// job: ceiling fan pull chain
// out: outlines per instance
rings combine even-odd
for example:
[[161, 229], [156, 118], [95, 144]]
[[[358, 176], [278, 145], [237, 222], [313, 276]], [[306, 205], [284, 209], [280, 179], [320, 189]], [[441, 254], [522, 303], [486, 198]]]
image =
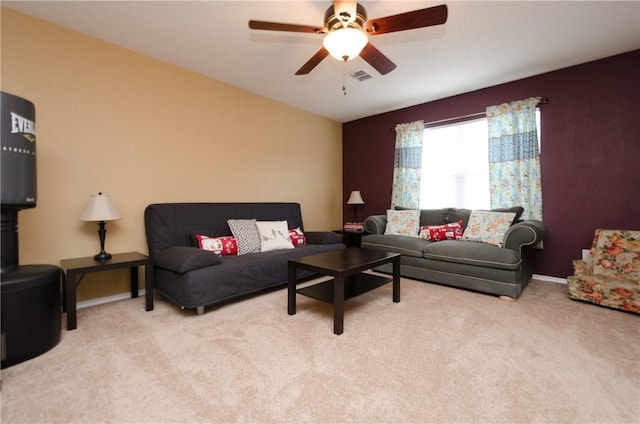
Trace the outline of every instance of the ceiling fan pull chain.
[[346, 86], [346, 73], [347, 71], [346, 67], [347, 61], [347, 59], [346, 56], [343, 62], [343, 66], [342, 79], [343, 79], [342, 90], [345, 97], [347, 95]]

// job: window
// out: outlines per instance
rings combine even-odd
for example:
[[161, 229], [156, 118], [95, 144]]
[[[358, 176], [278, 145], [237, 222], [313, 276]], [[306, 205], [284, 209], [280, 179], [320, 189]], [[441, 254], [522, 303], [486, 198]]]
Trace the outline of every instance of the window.
[[[452, 207], [471, 209], [490, 209], [489, 171], [488, 156], [488, 136], [487, 119], [482, 118], [447, 125], [425, 128], [423, 142], [420, 207], [426, 209]], [[535, 110], [538, 132], [538, 144], [540, 147], [540, 117], [539, 110]]]
[[471, 121], [424, 129], [420, 207], [426, 209], [448, 207], [455, 207], [473, 209], [489, 209], [489, 180], [487, 130], [487, 121], [485, 117]]

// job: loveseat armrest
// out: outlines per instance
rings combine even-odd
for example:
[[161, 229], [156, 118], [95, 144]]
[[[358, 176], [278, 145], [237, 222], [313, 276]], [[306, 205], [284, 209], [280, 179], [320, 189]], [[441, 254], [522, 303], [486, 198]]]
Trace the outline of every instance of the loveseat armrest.
[[215, 265], [221, 263], [221, 259], [216, 253], [192, 247], [176, 246], [160, 250], [154, 257], [154, 266], [182, 274], [197, 269]]
[[342, 243], [339, 237], [336, 233], [329, 231], [308, 231], [310, 232], [305, 231], [304, 233], [307, 243], [312, 244], [329, 244]]
[[522, 253], [521, 249], [525, 246], [531, 246], [536, 244], [543, 240], [546, 234], [546, 226], [542, 221], [536, 220], [525, 220], [512, 225], [508, 230], [505, 236], [504, 243], [504, 247]]
[[366, 231], [371, 234], [384, 234], [385, 232], [387, 221], [387, 215], [373, 215], [366, 218], [364, 222], [364, 226]]

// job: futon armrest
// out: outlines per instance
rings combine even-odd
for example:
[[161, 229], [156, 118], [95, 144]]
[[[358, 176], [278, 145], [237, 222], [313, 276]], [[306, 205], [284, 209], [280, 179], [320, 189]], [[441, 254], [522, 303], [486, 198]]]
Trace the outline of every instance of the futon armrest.
[[366, 231], [371, 234], [384, 234], [386, 229], [387, 217], [386, 215], [373, 215], [366, 218], [364, 222], [364, 226]]
[[329, 231], [311, 231], [309, 232], [305, 231], [304, 233], [307, 243], [312, 244], [327, 244], [342, 243], [339, 237], [336, 233]]
[[221, 263], [220, 257], [213, 252], [207, 251], [192, 247], [175, 246], [164, 249], [157, 253], [154, 258], [154, 266], [182, 274], [197, 269], [214, 265]]
[[508, 230], [505, 236], [504, 243], [504, 247], [522, 253], [521, 249], [526, 246], [533, 246], [543, 240], [546, 234], [546, 226], [542, 221], [536, 220], [525, 220], [512, 225]]

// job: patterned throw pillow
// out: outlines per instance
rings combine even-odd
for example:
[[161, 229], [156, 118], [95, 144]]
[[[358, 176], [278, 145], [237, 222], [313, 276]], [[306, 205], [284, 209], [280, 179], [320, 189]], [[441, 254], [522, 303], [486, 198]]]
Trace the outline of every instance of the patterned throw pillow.
[[291, 243], [287, 221], [257, 221], [256, 224], [260, 235], [261, 249], [262, 252], [281, 249], [291, 249], [295, 246]]
[[452, 223], [441, 225], [432, 225], [422, 226], [419, 234], [419, 238], [432, 241], [451, 240], [457, 240], [462, 239], [463, 231], [463, 221], [460, 220], [456, 223]]
[[238, 246], [238, 255], [241, 255], [249, 253], [259, 252], [261, 248], [260, 236], [255, 219], [229, 219], [227, 222], [234, 237], [236, 238]]
[[417, 237], [419, 230], [419, 210], [387, 210], [387, 222], [384, 234], [387, 235], [391, 234]]
[[462, 239], [465, 240], [482, 242], [502, 247], [504, 238], [517, 213], [509, 212], [496, 212], [473, 210], [469, 218], [466, 229], [464, 231]]
[[289, 230], [289, 236], [293, 245], [296, 246], [301, 245], [305, 245], [306, 243], [306, 238], [304, 234], [300, 228], [297, 228]]
[[205, 236], [200, 234], [196, 234], [195, 237], [198, 243], [198, 247], [203, 250], [211, 251], [221, 256], [230, 255], [238, 255], [238, 247], [236, 239], [230, 236], [216, 238]]

